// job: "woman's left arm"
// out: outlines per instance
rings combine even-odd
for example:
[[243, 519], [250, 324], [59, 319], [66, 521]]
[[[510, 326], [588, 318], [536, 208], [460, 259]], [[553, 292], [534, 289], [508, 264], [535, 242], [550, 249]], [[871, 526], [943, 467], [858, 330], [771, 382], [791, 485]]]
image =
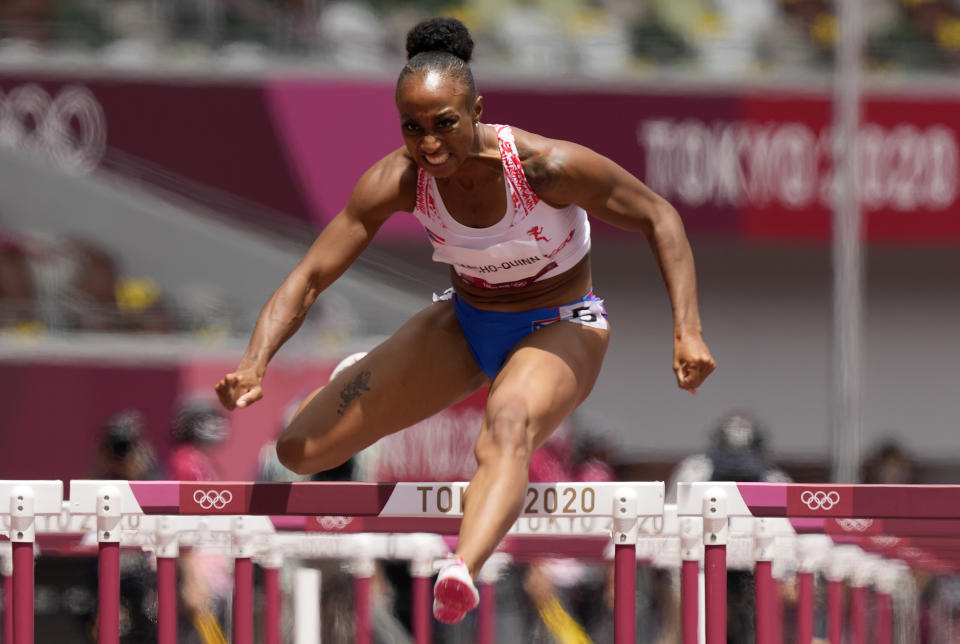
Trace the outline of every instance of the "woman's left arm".
[[543, 200], [557, 206], [575, 203], [583, 208], [592, 216], [624, 230], [641, 232], [645, 235], [657, 261], [667, 288], [673, 311], [674, 331], [674, 369], [679, 387], [693, 392], [717, 366], [702, 337], [702, 327], [698, 305], [694, 259], [680, 216], [672, 205], [615, 162], [585, 147], [572, 143], [547, 139], [523, 132], [523, 139], [530, 144], [524, 167], [533, 188]]

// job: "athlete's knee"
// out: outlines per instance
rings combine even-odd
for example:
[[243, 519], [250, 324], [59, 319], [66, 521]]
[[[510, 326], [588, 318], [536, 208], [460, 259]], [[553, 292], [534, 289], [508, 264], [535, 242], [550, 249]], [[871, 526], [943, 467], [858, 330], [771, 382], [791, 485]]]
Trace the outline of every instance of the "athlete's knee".
[[531, 456], [533, 442], [531, 433], [529, 412], [524, 400], [513, 399], [497, 403], [488, 409], [482, 434], [476, 445], [475, 454], [479, 462], [490, 459], [509, 457], [527, 460]]
[[290, 437], [277, 440], [276, 449], [278, 459], [283, 466], [295, 474], [304, 475], [309, 475], [337, 468], [350, 460], [351, 454], [345, 454], [340, 450], [329, 450], [320, 455], [308, 454], [306, 449], [307, 441], [301, 437]]
[[306, 439], [302, 437], [290, 436], [282, 436], [277, 440], [276, 447], [276, 452], [278, 460], [285, 468], [297, 474], [304, 475], [315, 473], [307, 462], [306, 455]]
[[313, 453], [308, 453], [308, 442], [306, 438], [301, 436], [281, 436], [276, 442], [276, 451], [278, 459], [283, 466], [296, 474], [307, 475], [333, 469], [342, 465], [350, 458], [350, 454], [344, 454], [342, 450], [329, 449], [323, 450], [319, 454]]

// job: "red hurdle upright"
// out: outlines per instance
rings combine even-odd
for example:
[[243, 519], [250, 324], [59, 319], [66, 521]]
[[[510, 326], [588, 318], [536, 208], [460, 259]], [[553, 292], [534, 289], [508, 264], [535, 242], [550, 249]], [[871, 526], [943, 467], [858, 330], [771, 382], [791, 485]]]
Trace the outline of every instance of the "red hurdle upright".
[[779, 591], [776, 587], [773, 576], [774, 544], [774, 535], [766, 519], [760, 518], [755, 521], [754, 529], [755, 589], [755, 630], [756, 644], [777, 644], [777, 631], [781, 626], [776, 599], [779, 595]]
[[282, 593], [280, 581], [280, 576], [284, 560], [283, 553], [272, 545], [256, 559], [263, 572], [264, 611], [263, 616], [263, 644], [281, 644], [282, 636], [282, 619], [281, 615]]
[[613, 506], [614, 576], [614, 634], [615, 644], [633, 644], [636, 639], [636, 579], [637, 557], [636, 547], [638, 532], [638, 499], [635, 490], [625, 487], [616, 490]]
[[177, 644], [178, 617], [177, 612], [177, 585], [176, 562], [179, 555], [179, 544], [175, 528], [173, 524], [173, 517], [162, 516], [157, 519], [155, 553], [157, 566], [158, 620], [158, 644]]
[[3, 581], [3, 600], [4, 604], [3, 617], [3, 642], [13, 642], [13, 613], [11, 609], [13, 603], [12, 599], [13, 595], [13, 570], [12, 551], [8, 544], [0, 544], [0, 575]]

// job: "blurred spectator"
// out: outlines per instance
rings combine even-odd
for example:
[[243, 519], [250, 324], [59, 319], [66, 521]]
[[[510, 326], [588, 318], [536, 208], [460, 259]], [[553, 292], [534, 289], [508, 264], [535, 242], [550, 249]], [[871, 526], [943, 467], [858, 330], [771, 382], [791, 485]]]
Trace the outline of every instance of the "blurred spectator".
[[79, 330], [110, 331], [117, 330], [119, 326], [116, 313], [117, 307], [116, 299], [117, 271], [113, 258], [104, 250], [86, 241], [76, 240], [71, 245], [76, 264], [73, 282], [74, 318], [74, 326]]
[[905, 69], [940, 70], [956, 69], [960, 64], [960, 6], [947, 0], [897, 0], [899, 19], [891, 21], [889, 28], [871, 41], [871, 52], [873, 59], [882, 65], [901, 67]]
[[159, 287], [150, 279], [121, 278], [114, 259], [106, 250], [87, 240], [75, 239], [68, 246], [74, 262], [74, 272], [68, 299], [73, 329], [104, 332], [113, 331], [133, 331], [166, 332], [171, 330], [171, 324], [163, 309]]
[[36, 289], [26, 253], [20, 246], [13, 241], [0, 237], [0, 329], [25, 331], [42, 329], [43, 325], [40, 321], [40, 309], [36, 294]]
[[0, 3], [0, 39], [5, 37], [14, 38], [44, 43], [50, 38], [49, 25], [55, 3], [51, 0], [5, 0]]
[[179, 326], [182, 330], [206, 337], [226, 337], [233, 333], [235, 320], [238, 314], [236, 309], [222, 291], [216, 287], [208, 284], [196, 283], [187, 286], [178, 294], [177, 303], [179, 310]]
[[734, 411], [723, 416], [715, 428], [710, 431], [707, 451], [686, 457], [676, 467], [668, 480], [666, 496], [668, 503], [676, 503], [677, 483], [703, 481], [748, 481], [787, 482], [791, 478], [771, 460], [766, 443], [767, 432], [751, 414], [743, 411]]
[[161, 471], [153, 448], [143, 436], [144, 420], [143, 415], [135, 409], [126, 409], [110, 417], [103, 426], [97, 450], [96, 461], [91, 476], [100, 479], [135, 480], [155, 480], [161, 478]]
[[382, 70], [385, 63], [384, 59], [387, 51], [387, 35], [382, 18], [366, 3], [342, 0], [325, 6], [319, 17], [317, 29], [322, 49], [334, 64], [343, 69], [358, 71], [369, 70]]
[[[219, 480], [220, 476], [210, 455], [229, 435], [229, 423], [215, 398], [203, 396], [189, 396], [180, 401], [176, 407], [172, 430], [176, 445], [168, 456], [166, 469], [171, 479], [185, 481]], [[180, 597], [185, 619], [179, 620], [180, 632], [178, 642], [190, 644], [204, 644], [199, 634], [201, 624], [211, 624], [214, 618], [222, 625], [227, 614], [227, 607], [232, 587], [231, 564], [228, 558], [195, 550], [182, 552], [180, 559]]]
[[653, 5], [646, 9], [637, 20], [632, 23], [630, 36], [633, 55], [640, 61], [649, 65], [668, 65], [691, 61], [694, 57], [694, 50], [687, 38], [664, 18], [657, 5]]
[[[724, 415], [710, 433], [706, 452], [692, 455], [684, 459], [674, 470], [667, 485], [666, 498], [668, 503], [675, 503], [677, 498], [677, 484], [681, 482], [714, 481], [740, 481], [789, 482], [791, 478], [772, 461], [767, 446], [767, 431], [752, 414], [739, 410]], [[728, 614], [728, 642], [735, 644], [750, 644], [755, 641], [753, 614], [753, 571], [729, 570], [727, 578]]]
[[890, 439], [882, 442], [872, 450], [871, 454], [863, 464], [863, 482], [878, 484], [912, 484], [917, 482], [916, 470], [913, 459], [909, 457], [901, 445], [895, 440]]
[[832, 0], [779, 0], [781, 18], [772, 22], [759, 39], [757, 49], [759, 58], [762, 63], [779, 71], [807, 71], [826, 68], [832, 65], [834, 48], [837, 34], [837, 24]]
[[215, 399], [198, 394], [186, 397], [177, 403], [172, 429], [173, 437], [176, 445], [169, 455], [167, 461], [167, 471], [172, 480], [219, 480], [219, 474], [210, 455], [229, 435], [229, 423], [223, 411]]
[[[154, 480], [160, 478], [160, 472], [153, 448], [143, 435], [144, 423], [143, 415], [135, 409], [125, 409], [111, 416], [101, 428], [91, 478], [121, 480]], [[156, 573], [152, 554], [125, 548], [120, 555], [120, 643], [125, 644], [150, 644], [156, 641]], [[90, 643], [97, 641], [97, 613], [94, 605], [91, 611], [81, 614]], [[97, 568], [95, 562], [88, 565], [91, 595], [96, 597]]]

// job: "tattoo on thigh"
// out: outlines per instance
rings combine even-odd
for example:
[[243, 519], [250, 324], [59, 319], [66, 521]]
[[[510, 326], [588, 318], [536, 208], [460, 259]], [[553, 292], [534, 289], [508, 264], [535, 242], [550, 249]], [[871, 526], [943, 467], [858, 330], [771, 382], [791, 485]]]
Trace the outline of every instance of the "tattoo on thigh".
[[371, 372], [367, 371], [363, 371], [352, 381], [346, 384], [340, 394], [341, 402], [337, 410], [338, 415], [343, 415], [349, 405], [365, 391], [370, 391], [369, 381], [370, 381]]

